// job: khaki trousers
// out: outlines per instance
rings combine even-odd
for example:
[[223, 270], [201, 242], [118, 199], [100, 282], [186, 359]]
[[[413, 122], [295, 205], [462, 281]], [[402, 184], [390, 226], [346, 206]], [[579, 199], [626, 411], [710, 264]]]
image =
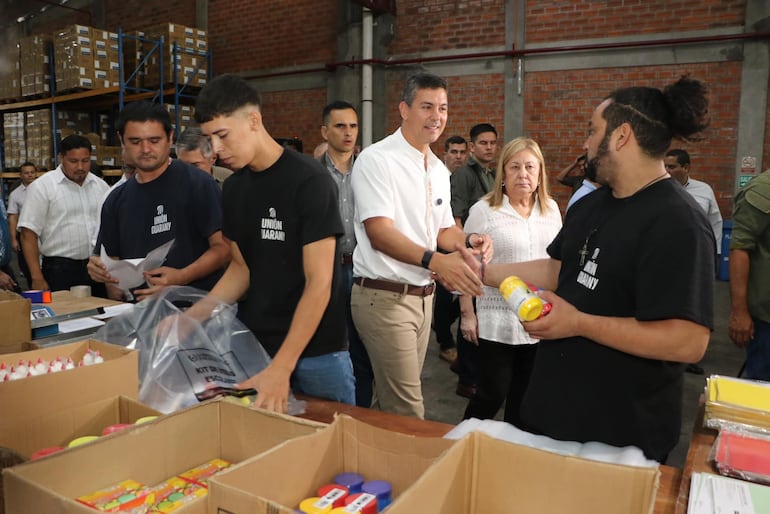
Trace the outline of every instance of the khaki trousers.
[[374, 405], [384, 411], [424, 419], [424, 408], [420, 377], [425, 358], [430, 335], [433, 306], [433, 295], [422, 297], [368, 288], [353, 284], [351, 296], [351, 308], [353, 320], [370, 358], [374, 375], [376, 399]]

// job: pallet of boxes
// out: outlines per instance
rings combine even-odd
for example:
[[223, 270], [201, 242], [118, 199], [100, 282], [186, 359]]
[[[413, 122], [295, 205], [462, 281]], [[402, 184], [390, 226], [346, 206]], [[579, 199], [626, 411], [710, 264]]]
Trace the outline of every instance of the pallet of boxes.
[[82, 25], [72, 25], [53, 33], [56, 88], [58, 93], [90, 89], [108, 88], [119, 85], [119, 58], [118, 37], [117, 33], [94, 28]]
[[142, 30], [146, 38], [157, 41], [162, 40], [162, 66], [161, 55], [156, 52], [150, 55], [144, 86], [149, 88], [165, 86], [174, 83], [198, 87], [203, 87], [207, 81], [209, 64], [208, 59], [208, 44], [207, 31], [172, 23], [165, 23], [148, 27]]
[[0, 63], [4, 63], [0, 68], [0, 102], [6, 102], [15, 100], [21, 97], [19, 48], [18, 44], [5, 44], [0, 46]]

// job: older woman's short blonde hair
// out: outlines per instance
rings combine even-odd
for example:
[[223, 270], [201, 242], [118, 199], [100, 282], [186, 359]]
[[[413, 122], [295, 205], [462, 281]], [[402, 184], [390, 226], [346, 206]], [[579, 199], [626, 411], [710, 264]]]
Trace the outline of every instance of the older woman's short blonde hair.
[[504, 167], [515, 155], [524, 150], [528, 150], [535, 155], [540, 165], [540, 170], [538, 178], [538, 185], [535, 191], [541, 208], [544, 211], [548, 209], [548, 205], [547, 201], [550, 197], [548, 186], [546, 167], [541, 149], [537, 142], [532, 139], [524, 137], [518, 137], [507, 143], [502, 150], [498, 162], [494, 186], [493, 190], [486, 196], [491, 207], [498, 208], [502, 203], [504, 192]]

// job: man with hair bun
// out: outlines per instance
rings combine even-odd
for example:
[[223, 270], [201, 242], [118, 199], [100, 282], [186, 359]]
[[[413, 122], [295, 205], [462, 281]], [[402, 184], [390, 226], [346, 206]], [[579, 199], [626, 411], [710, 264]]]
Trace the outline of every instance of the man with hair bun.
[[619, 88], [604, 99], [593, 112], [584, 146], [588, 156], [586, 176], [606, 186], [573, 205], [567, 213], [563, 228], [547, 249], [550, 258], [515, 264], [489, 265], [483, 280], [496, 287], [507, 275], [516, 275], [546, 290], [540, 295], [553, 305], [549, 315], [523, 325], [533, 338], [541, 339], [528, 389], [522, 402], [521, 417], [527, 429], [561, 440], [598, 441], [621, 447], [629, 445], [640, 447], [648, 458], [664, 462], [680, 436], [683, 376], [686, 363], [698, 362], [705, 352], [713, 324], [714, 235], [703, 212], [691, 196], [665, 171], [664, 156], [673, 138], [691, 142], [708, 126], [706, 88], [701, 82], [685, 77], [661, 90], [648, 87]]

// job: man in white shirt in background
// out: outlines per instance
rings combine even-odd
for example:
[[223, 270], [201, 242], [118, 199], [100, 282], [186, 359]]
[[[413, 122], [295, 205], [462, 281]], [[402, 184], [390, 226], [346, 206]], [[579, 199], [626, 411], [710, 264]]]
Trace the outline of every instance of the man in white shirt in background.
[[32, 289], [47, 290], [66, 290], [75, 285], [90, 285], [94, 295], [105, 296], [104, 288], [91, 280], [86, 268], [92, 249], [93, 234], [97, 231], [99, 203], [110, 187], [101, 179], [90, 173], [91, 157], [91, 142], [81, 135], [71, 135], [61, 140], [59, 152], [59, 166], [30, 184], [18, 224], [21, 229], [22, 247], [30, 273]]
[[26, 280], [28, 287], [31, 283], [31, 277], [24, 256], [21, 246], [21, 239], [18, 226], [19, 216], [26, 198], [27, 188], [37, 177], [37, 167], [32, 163], [28, 161], [19, 166], [21, 182], [11, 193], [9, 197], [7, 213], [10, 226], [10, 233], [12, 248], [17, 254], [19, 268]]

